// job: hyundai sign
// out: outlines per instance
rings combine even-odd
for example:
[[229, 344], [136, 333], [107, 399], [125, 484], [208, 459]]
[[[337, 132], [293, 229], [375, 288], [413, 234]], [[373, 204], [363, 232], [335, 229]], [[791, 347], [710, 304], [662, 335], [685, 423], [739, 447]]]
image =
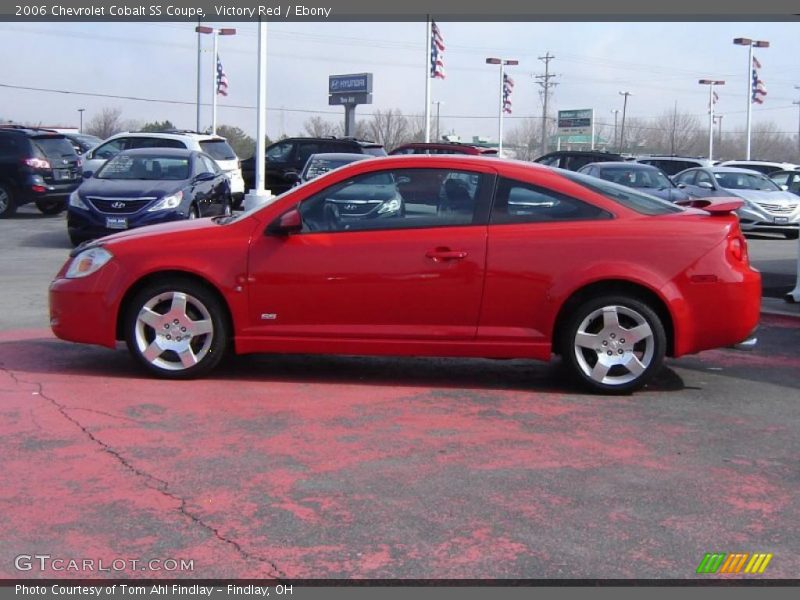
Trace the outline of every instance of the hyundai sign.
[[558, 135], [593, 135], [593, 109], [579, 109], [577, 110], [564, 110], [558, 112]]
[[334, 75], [329, 76], [329, 94], [348, 94], [363, 93], [368, 94], [372, 92], [372, 73], [360, 73], [362, 74]]

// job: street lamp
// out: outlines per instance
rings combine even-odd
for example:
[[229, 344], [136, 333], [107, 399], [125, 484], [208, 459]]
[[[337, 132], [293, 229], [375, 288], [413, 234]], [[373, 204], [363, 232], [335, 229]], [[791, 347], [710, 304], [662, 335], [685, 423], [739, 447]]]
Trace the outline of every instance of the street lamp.
[[85, 110], [85, 108], [80, 108], [78, 109], [77, 109], [79, 113], [79, 118], [80, 122], [79, 127], [79, 133], [83, 133], [83, 113]]
[[617, 134], [617, 123], [618, 115], [620, 111], [619, 109], [612, 109], [610, 112], [614, 114], [614, 149], [618, 151]]
[[624, 97], [622, 116], [619, 152], [622, 153], [624, 150], [625, 136], [625, 128], [626, 112], [628, 97], [633, 95], [631, 92], [625, 91], [621, 91], [618, 93]]
[[746, 80], [747, 82], [747, 113], [746, 136], [746, 160], [750, 160], [751, 156], [751, 128], [752, 108], [753, 80], [752, 76], [753, 62], [753, 48], [767, 48], [771, 45], [768, 41], [758, 40], [754, 40], [747, 38], [735, 38], [732, 42], [736, 45], [748, 46], [748, 67]]
[[697, 82], [702, 85], [709, 85], [709, 146], [708, 159], [713, 161], [713, 137], [714, 115], [714, 85], [724, 85], [726, 81], [722, 80], [701, 79]]
[[[211, 133], [216, 135], [217, 117], [217, 70], [218, 38], [219, 35], [227, 36], [236, 34], [236, 28], [221, 28], [217, 29], [212, 27], [204, 26], [198, 26], [194, 29], [198, 34], [199, 41], [199, 34], [211, 34], [213, 37], [212, 74], [212, 114]], [[198, 107], [199, 105], [199, 93], [198, 95]]]
[[511, 66], [518, 65], [519, 61], [515, 59], [486, 58], [486, 64], [498, 65], [500, 66], [499, 95], [499, 114], [498, 137], [498, 156], [502, 156], [503, 142], [503, 126], [504, 104], [503, 98], [504, 78], [504, 68], [506, 65]]

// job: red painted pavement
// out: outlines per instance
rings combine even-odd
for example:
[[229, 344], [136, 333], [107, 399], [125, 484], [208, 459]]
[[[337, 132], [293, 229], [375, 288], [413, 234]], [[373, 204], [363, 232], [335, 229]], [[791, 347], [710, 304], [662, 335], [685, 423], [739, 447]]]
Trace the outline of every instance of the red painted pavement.
[[798, 414], [795, 400], [755, 406], [768, 395], [760, 380], [729, 380], [705, 367], [726, 369], [738, 363], [797, 371], [797, 352], [770, 363], [765, 354], [704, 353], [693, 362], [677, 361], [651, 390], [633, 396], [605, 398], [584, 395], [559, 378], [552, 367], [524, 362], [285, 356], [240, 359], [209, 380], [167, 383], [142, 376], [126, 353], [69, 344], [39, 330], [0, 333], [0, 532], [0, 577], [108, 577], [119, 573], [15, 571], [15, 555], [44, 553], [67, 559], [194, 559], [193, 572], [131, 572], [125, 576], [217, 578], [386, 578], [691, 577], [706, 551], [774, 552], [767, 576], [795, 578], [800, 570], [797, 484]]

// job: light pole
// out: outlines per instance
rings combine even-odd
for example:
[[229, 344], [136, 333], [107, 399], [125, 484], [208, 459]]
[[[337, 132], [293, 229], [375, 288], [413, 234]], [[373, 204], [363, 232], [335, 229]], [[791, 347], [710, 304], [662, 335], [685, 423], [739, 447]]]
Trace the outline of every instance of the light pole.
[[519, 60], [513, 59], [491, 58], [486, 58], [486, 64], [495, 64], [500, 66], [499, 93], [499, 112], [498, 135], [498, 156], [502, 157], [503, 141], [503, 126], [504, 104], [503, 94], [504, 82], [504, 68], [506, 65], [511, 66], [519, 65]]
[[436, 105], [436, 141], [440, 141], [440, 105], [445, 102], [437, 100], [432, 103]]
[[625, 137], [625, 128], [626, 112], [628, 97], [632, 95], [632, 93], [625, 91], [621, 91], [618, 93], [624, 97], [622, 116], [622, 119], [619, 150], [620, 153], [624, 152]]
[[612, 109], [610, 112], [614, 114], [614, 146], [615, 150], [619, 150], [617, 138], [617, 127], [618, 115], [620, 111], [619, 109]]
[[[218, 45], [218, 35], [236, 35], [236, 28], [222, 28], [216, 29], [212, 27], [198, 25], [194, 30], [199, 34], [211, 34], [213, 38], [212, 73], [212, 114], [211, 133], [216, 135], [217, 117], [217, 67]], [[198, 95], [198, 106], [199, 104], [199, 93]], [[198, 92], [200, 87], [198, 83]]]
[[713, 136], [714, 114], [714, 85], [724, 85], [726, 81], [722, 80], [701, 79], [697, 82], [702, 85], [709, 85], [709, 144], [708, 159], [713, 161]]
[[[800, 152], [800, 121], [798, 124], [798, 152]], [[798, 105], [798, 108], [800, 108], [800, 100], [796, 100], [798, 101], [793, 101], [793, 104]], [[800, 89], [800, 86], [796, 85], [795, 84], [794, 89]]]
[[746, 160], [750, 160], [751, 156], [751, 133], [752, 111], [752, 101], [754, 81], [752, 76], [753, 70], [753, 48], [767, 48], [771, 45], [768, 41], [758, 40], [754, 40], [747, 38], [735, 38], [732, 42], [736, 45], [748, 46], [748, 67], [746, 80], [747, 84], [746, 148]]
[[80, 108], [76, 110], [79, 112], [79, 133], [83, 133], [83, 113], [85, 110], [85, 108]]

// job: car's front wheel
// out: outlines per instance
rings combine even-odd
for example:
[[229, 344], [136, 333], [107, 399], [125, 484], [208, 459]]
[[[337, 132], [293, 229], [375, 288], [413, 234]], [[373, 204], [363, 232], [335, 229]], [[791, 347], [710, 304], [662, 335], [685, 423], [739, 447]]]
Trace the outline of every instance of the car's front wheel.
[[230, 335], [225, 311], [217, 295], [202, 284], [191, 280], [172, 280], [149, 285], [136, 294], [128, 305], [125, 315], [125, 335], [127, 346], [135, 358], [150, 372], [164, 378], [183, 379], [205, 375], [217, 366], [227, 351]]
[[652, 308], [637, 298], [625, 296], [605, 296], [585, 302], [573, 312], [562, 333], [561, 348], [564, 362], [570, 372], [585, 386], [596, 392], [607, 393], [628, 393], [641, 388], [662, 366], [666, 348], [666, 335], [662, 321]]

